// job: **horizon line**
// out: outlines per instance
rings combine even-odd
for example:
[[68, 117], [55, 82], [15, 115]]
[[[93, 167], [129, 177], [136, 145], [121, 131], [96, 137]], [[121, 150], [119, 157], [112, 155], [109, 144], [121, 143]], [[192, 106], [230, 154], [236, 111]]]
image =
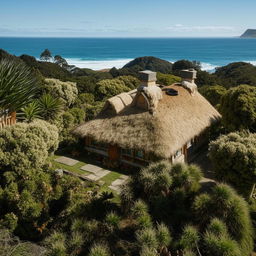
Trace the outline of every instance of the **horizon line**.
[[[178, 37], [180, 36], [174, 37], [160, 37], [162, 36], [156, 37], [147, 37], [149, 36], [141, 37], [120, 37], [112, 36], [114, 37], [95, 36], [50, 36], [1, 36], [0, 34], [0, 38], [35, 38], [35, 39], [39, 38], [44, 39], [42, 38], [65, 39], [232, 39], [236, 38], [245, 39], [238, 36], [196, 36]], [[255, 39], [253, 38], [245, 38], [248, 39]]]

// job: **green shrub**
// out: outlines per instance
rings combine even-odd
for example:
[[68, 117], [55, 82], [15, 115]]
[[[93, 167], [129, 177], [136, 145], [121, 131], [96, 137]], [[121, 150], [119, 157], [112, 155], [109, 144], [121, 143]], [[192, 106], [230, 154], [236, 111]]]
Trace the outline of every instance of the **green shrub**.
[[157, 75], [157, 83], [161, 84], [162, 85], [171, 85], [175, 83], [181, 82], [181, 78], [177, 76], [169, 74], [165, 74], [158, 72]]
[[40, 115], [42, 119], [49, 121], [54, 121], [59, 115], [62, 111], [63, 105], [61, 101], [57, 98], [56, 98], [49, 94], [44, 94], [39, 98], [38, 102], [40, 110]]
[[214, 106], [218, 106], [216, 105], [220, 104], [221, 98], [227, 91], [228, 90], [224, 87], [219, 85], [210, 86], [206, 85], [199, 88], [199, 92]]
[[88, 104], [93, 104], [95, 100], [94, 95], [90, 93], [81, 93], [83, 94], [79, 94], [76, 100], [76, 103], [75, 103], [77, 107], [82, 107], [87, 105]]
[[101, 80], [101, 81], [97, 83], [97, 87], [96, 91], [97, 93], [98, 99], [103, 100], [101, 99], [106, 99], [121, 93], [130, 91], [130, 87], [126, 86], [124, 82], [116, 78], [117, 79], [109, 79]]
[[228, 88], [230, 87], [237, 86], [241, 84], [246, 84], [255, 86], [256, 84], [256, 67], [249, 63], [241, 62], [234, 62], [236, 63], [231, 63], [225, 66], [216, 69], [215, 75], [220, 79], [221, 79], [221, 84]]
[[50, 94], [51, 95], [55, 98], [56, 98], [60, 99], [65, 107], [68, 107], [72, 105], [75, 101], [77, 97], [78, 93], [76, 83], [70, 82], [64, 82], [57, 79], [49, 78], [47, 79], [45, 79], [44, 89], [46, 93]]
[[85, 111], [83, 109], [77, 108], [72, 108], [67, 111], [74, 117], [74, 125], [77, 125], [83, 123], [85, 120]]
[[157, 225], [157, 236], [158, 244], [160, 248], [167, 248], [170, 244], [172, 240], [170, 232], [168, 228], [165, 224], [162, 223]]
[[66, 237], [63, 233], [54, 231], [45, 241], [45, 244], [48, 249], [48, 255], [55, 256], [67, 256], [66, 241]]
[[206, 254], [207, 255], [212, 256], [210, 255], [219, 256], [224, 256], [222, 255], [229, 256], [239, 256], [246, 255], [240, 252], [239, 246], [235, 241], [230, 239], [231, 238], [215, 236], [214, 234], [210, 233], [206, 233], [204, 237], [204, 239]]
[[42, 167], [45, 163], [48, 156], [48, 152], [52, 152], [57, 149], [58, 141], [58, 131], [56, 127], [44, 121], [36, 121], [28, 124], [26, 123], [19, 123], [14, 126], [8, 127], [4, 129], [0, 130], [0, 169], [4, 170], [5, 168], [19, 172], [20, 174], [24, 171], [31, 168], [38, 168]]
[[224, 222], [217, 218], [213, 218], [209, 224], [207, 228], [207, 231], [211, 233], [217, 237], [226, 237], [228, 236], [228, 232], [226, 224]]
[[159, 255], [156, 249], [148, 247], [143, 247], [140, 253], [140, 256], [159, 256]]
[[256, 180], [256, 135], [252, 133], [244, 132], [238, 133], [231, 133], [227, 135], [223, 135], [216, 140], [210, 143], [209, 150], [209, 156], [213, 164], [216, 176], [219, 180], [227, 182], [231, 184], [237, 188], [241, 192], [246, 196], [250, 194], [253, 184]]
[[79, 252], [79, 249], [81, 249], [84, 243], [84, 238], [82, 233], [78, 232], [72, 232], [71, 237], [68, 243], [69, 250], [72, 252]]
[[111, 213], [107, 214], [106, 219], [106, 223], [111, 226], [115, 228], [118, 228], [120, 223], [121, 218], [115, 213], [113, 212], [109, 212]]
[[1, 80], [0, 87], [0, 110], [7, 110], [11, 112], [20, 110], [21, 108], [25, 106], [32, 101], [34, 96], [35, 96], [39, 89], [39, 84], [37, 78], [33, 74], [30, 69], [21, 62], [17, 62], [10, 59], [2, 59], [0, 62], [0, 82]]
[[191, 226], [186, 226], [183, 231], [180, 241], [180, 243], [183, 249], [189, 249], [187, 250], [194, 249], [198, 246], [198, 244], [200, 239], [200, 235], [198, 231], [195, 227]]
[[157, 249], [158, 245], [157, 237], [156, 232], [153, 228], [146, 228], [141, 230], [140, 230], [136, 232], [136, 237], [139, 247], [141, 248], [145, 247], [153, 249]]
[[[206, 226], [205, 225], [205, 221], [207, 222], [208, 217], [208, 222], [212, 221], [212, 218], [217, 218], [225, 223], [228, 231], [228, 235], [223, 234], [222, 236], [226, 239], [227, 237], [233, 240], [239, 244], [242, 255], [248, 255], [251, 253], [253, 246], [253, 239], [252, 225], [248, 205], [242, 197], [238, 196], [236, 192], [230, 187], [226, 185], [220, 184], [212, 188], [212, 191], [208, 200], [200, 200], [206, 194], [202, 194], [196, 197], [193, 207], [194, 211], [194, 215], [199, 222], [202, 227]], [[204, 222], [202, 222], [202, 216], [204, 216]], [[221, 229], [225, 229], [223, 226]]]
[[131, 210], [132, 213], [135, 218], [145, 214], [148, 213], [148, 207], [146, 203], [139, 199], [139, 200], [136, 201], [133, 206]]
[[244, 129], [248, 129], [255, 133], [256, 129], [256, 87], [251, 86], [247, 85], [242, 85], [235, 88], [229, 89], [227, 93], [225, 93], [221, 99], [221, 103], [219, 108], [222, 115], [222, 119], [223, 123], [228, 130], [232, 131]]
[[140, 84], [139, 78], [138, 80], [136, 77], [129, 75], [127, 76], [120, 76], [115, 79], [117, 79], [123, 82], [124, 82], [125, 86], [129, 87], [131, 90], [134, 89], [138, 88]]
[[94, 244], [90, 250], [89, 256], [110, 256], [109, 250], [107, 246], [103, 244]]

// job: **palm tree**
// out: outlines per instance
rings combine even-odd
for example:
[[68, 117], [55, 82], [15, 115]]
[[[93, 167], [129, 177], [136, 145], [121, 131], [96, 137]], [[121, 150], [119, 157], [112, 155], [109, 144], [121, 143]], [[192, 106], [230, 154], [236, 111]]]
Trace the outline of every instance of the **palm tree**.
[[8, 59], [4, 59], [0, 61], [0, 110], [5, 111], [9, 113], [18, 111], [23, 107], [32, 101], [35, 95], [39, 88], [37, 80], [33, 75], [30, 70], [27, 66], [21, 62], [16, 62], [12, 60]]

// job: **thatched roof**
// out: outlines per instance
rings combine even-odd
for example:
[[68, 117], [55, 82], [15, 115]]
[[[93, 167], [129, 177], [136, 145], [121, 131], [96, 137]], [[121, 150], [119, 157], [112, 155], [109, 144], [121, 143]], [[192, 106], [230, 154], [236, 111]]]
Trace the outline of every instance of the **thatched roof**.
[[[183, 87], [179, 85], [172, 85], [163, 89], [163, 97], [159, 102], [154, 114], [150, 114], [149, 111], [137, 108], [131, 104], [125, 107], [118, 113], [111, 112], [106, 108], [100, 113], [96, 119], [87, 122], [81, 125], [74, 130], [74, 134], [83, 137], [88, 136], [94, 139], [105, 143], [116, 144], [124, 148], [137, 149], [142, 149], [162, 158], [168, 158], [172, 155], [186, 143], [194, 137], [202, 132], [206, 128], [221, 117], [217, 110], [198, 92], [192, 95]], [[166, 88], [172, 88], [178, 91], [178, 96], [169, 96], [164, 91]]]
[[103, 108], [103, 110], [105, 110], [110, 106], [111, 106], [113, 110], [114, 110], [116, 114], [120, 113], [123, 109], [131, 104], [136, 94], [137, 90], [133, 90], [127, 93], [122, 93], [113, 97], [109, 98], [106, 102]]

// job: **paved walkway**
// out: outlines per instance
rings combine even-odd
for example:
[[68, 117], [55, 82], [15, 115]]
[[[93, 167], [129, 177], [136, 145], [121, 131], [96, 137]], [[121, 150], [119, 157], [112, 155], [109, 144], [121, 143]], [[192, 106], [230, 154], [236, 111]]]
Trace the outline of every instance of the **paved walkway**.
[[[79, 168], [84, 172], [84, 174], [80, 174], [70, 171], [66, 170], [62, 170], [67, 174], [76, 176], [85, 180], [94, 181], [104, 184], [105, 182], [101, 180], [104, 177], [110, 173], [112, 172], [109, 170], [104, 169], [96, 165], [90, 164], [86, 164]], [[127, 181], [128, 177], [127, 175], [121, 175], [120, 173], [120, 177], [113, 181], [108, 187], [113, 190], [117, 192], [118, 194], [121, 192], [121, 188], [123, 184]], [[73, 166], [80, 162], [76, 160], [68, 157], [67, 157], [62, 156], [57, 158], [53, 161], [69, 166]]]
[[108, 187], [111, 189], [115, 191], [119, 194], [121, 192], [121, 188], [123, 184], [125, 184], [128, 178], [129, 177], [125, 175], [121, 175], [119, 179], [117, 179], [111, 183], [112, 184]]
[[59, 157], [55, 159], [56, 162], [70, 166], [73, 166], [79, 162], [79, 161], [76, 160], [71, 158], [62, 156], [63, 157]]
[[88, 180], [93, 181], [97, 181], [105, 176], [111, 172], [111, 171], [103, 169], [95, 165], [88, 164], [83, 166], [79, 169], [92, 173], [84, 176], [88, 178]]

